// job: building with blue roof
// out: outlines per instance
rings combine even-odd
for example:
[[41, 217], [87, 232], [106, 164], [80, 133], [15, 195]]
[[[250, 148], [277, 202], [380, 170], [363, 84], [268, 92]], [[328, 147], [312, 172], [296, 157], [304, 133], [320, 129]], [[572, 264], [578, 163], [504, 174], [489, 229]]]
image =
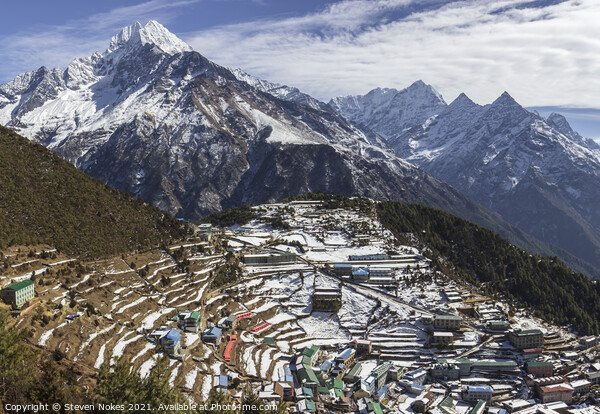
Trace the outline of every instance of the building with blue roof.
[[360, 267], [352, 270], [352, 279], [355, 280], [368, 280], [370, 274], [368, 269], [366, 268]]
[[177, 329], [173, 328], [168, 330], [166, 334], [160, 338], [160, 343], [164, 350], [167, 355], [171, 356], [178, 355], [180, 346], [181, 332]]
[[291, 370], [289, 366], [290, 365], [284, 365], [282, 368], [283, 372], [283, 376], [284, 382], [292, 382], [293, 384], [293, 378]]
[[220, 342], [222, 335], [222, 329], [215, 326], [212, 327], [208, 329], [206, 329], [203, 333], [202, 338], [203, 342], [208, 343], [212, 343], [217, 344]]
[[356, 351], [352, 348], [347, 348], [342, 351], [335, 357], [335, 361], [339, 363], [341, 363], [345, 365], [353, 361], [355, 357], [356, 353]]

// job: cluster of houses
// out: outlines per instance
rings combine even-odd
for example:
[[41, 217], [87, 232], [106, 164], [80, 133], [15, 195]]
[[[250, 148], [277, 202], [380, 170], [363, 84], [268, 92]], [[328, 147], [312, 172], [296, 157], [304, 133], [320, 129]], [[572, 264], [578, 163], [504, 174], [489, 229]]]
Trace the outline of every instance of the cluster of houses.
[[[359, 412], [363, 413], [406, 412], [457, 414], [553, 413], [568, 414], [592, 414], [581, 403], [595, 401], [594, 387], [600, 382], [600, 363], [595, 368], [597, 341], [595, 337], [581, 338], [581, 348], [589, 350], [587, 360], [566, 341], [560, 357], [548, 344], [549, 335], [538, 329], [519, 329], [512, 326], [538, 326], [509, 315], [502, 303], [477, 296], [457, 285], [451, 285], [429, 304], [411, 314], [409, 323], [427, 333], [428, 341], [424, 337], [414, 340], [417, 357], [410, 359], [399, 353], [397, 359], [385, 352], [385, 341], [361, 339], [337, 346], [310, 346], [296, 350], [292, 359], [286, 355], [279, 373], [279, 380], [262, 385], [258, 396], [265, 401], [288, 401], [294, 412]], [[427, 260], [406, 249], [407, 255], [374, 254], [352, 255], [327, 262], [319, 258], [328, 256], [315, 254], [313, 263], [349, 282], [365, 283], [385, 292], [392, 286], [400, 286], [404, 279], [395, 277], [399, 270]], [[293, 227], [317, 238], [336, 240], [327, 234], [343, 228], [343, 211], [327, 216], [317, 211], [305, 211], [300, 219], [289, 220]], [[242, 261], [248, 265], [288, 264], [297, 261], [296, 253], [265, 249], [242, 255]], [[313, 297], [313, 310], [328, 310], [343, 299], [340, 286], [315, 286]], [[224, 339], [223, 330], [228, 328], [224, 321], [206, 329], [202, 334], [203, 341], [217, 343]], [[381, 239], [357, 226], [358, 231], [366, 233], [350, 236], [360, 244], [374, 243]], [[308, 251], [333, 250], [333, 244], [324, 242], [324, 247], [306, 246]], [[294, 207], [315, 206], [320, 202], [294, 203]], [[270, 338], [263, 338], [265, 343], [277, 347], [277, 342]], [[234, 348], [235, 341], [232, 335], [226, 347]], [[427, 313], [439, 304], [438, 314]], [[215, 376], [215, 384], [225, 382]]]
[[[585, 375], [581, 370], [557, 373], [557, 367], [563, 367], [558, 361], [549, 359], [542, 351], [545, 337], [540, 329], [508, 329], [502, 320], [488, 323], [497, 338], [504, 338], [512, 351], [520, 355], [519, 359], [488, 359], [445, 356], [441, 354], [430, 363], [419, 361], [409, 364], [381, 359], [373, 349], [372, 342], [366, 339], [355, 339], [349, 343], [337, 346], [311, 346], [299, 349], [290, 362], [283, 367], [282, 380], [263, 387], [259, 396], [265, 400], [290, 402], [295, 412], [354, 412], [381, 413], [396, 409], [400, 403], [411, 412], [445, 414], [504, 414], [517, 412], [521, 414], [588, 414], [599, 413], [580, 403], [591, 400], [597, 401], [592, 388], [600, 382], [600, 363], [589, 365], [589, 372]], [[432, 326], [434, 332], [455, 332], [461, 328], [463, 318], [456, 315], [422, 315]], [[581, 348], [593, 353], [599, 345], [596, 337], [581, 338]], [[526, 354], [533, 349], [540, 350], [535, 356]], [[573, 357], [568, 350], [563, 356]]]
[[170, 328], [164, 325], [146, 334], [149, 341], [161, 347], [165, 354], [174, 358], [180, 358], [182, 349], [181, 342], [183, 332], [197, 333], [199, 331], [201, 324], [201, 316], [199, 312], [186, 310], [187, 311], [180, 312], [175, 318], [175, 322], [177, 322], [177, 328]]

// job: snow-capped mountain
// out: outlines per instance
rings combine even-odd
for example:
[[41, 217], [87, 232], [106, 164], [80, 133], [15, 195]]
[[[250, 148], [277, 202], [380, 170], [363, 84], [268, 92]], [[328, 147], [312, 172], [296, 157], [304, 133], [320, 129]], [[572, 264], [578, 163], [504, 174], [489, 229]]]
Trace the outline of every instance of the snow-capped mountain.
[[[410, 102], [402, 103], [390, 110], [374, 97], [382, 92], [376, 89], [363, 97], [337, 98], [336, 102], [361, 102], [364, 113], [377, 113], [376, 121], [370, 119], [369, 126], [385, 138], [397, 155], [424, 169], [458, 189], [485, 206], [500, 213], [507, 221], [540, 239], [561, 247], [600, 267], [600, 192], [600, 156], [595, 143], [574, 132], [563, 115], [553, 114], [546, 119], [523, 108], [506, 92], [489, 105], [480, 106], [462, 94], [447, 106], [431, 89], [422, 91], [419, 97], [413, 98], [419, 108], [428, 107], [433, 111], [417, 111]], [[351, 121], [365, 122], [364, 114], [345, 109], [348, 105], [338, 105], [340, 112]], [[423, 118], [400, 122], [398, 115], [411, 111], [421, 113]], [[399, 126], [395, 129], [388, 128], [395, 123]], [[402, 94], [411, 88], [395, 93]]]
[[417, 81], [409, 87], [400, 91], [394, 89], [382, 88], [375, 89], [363, 96], [351, 96], [334, 98], [329, 103], [333, 108], [349, 120], [368, 127], [385, 138], [389, 138], [410, 127], [420, 124], [443, 109], [446, 105], [441, 95], [430, 86], [421, 81]]
[[469, 200], [442, 182], [371, 143], [373, 139], [332, 111], [322, 110], [327, 106], [295, 90], [268, 85], [210, 62], [155, 21], [142, 26], [138, 22], [114, 36], [105, 52], [74, 60], [65, 71], [42, 68], [22, 75], [0, 87], [0, 121], [28, 138], [42, 143], [87, 173], [172, 213], [192, 218], [243, 203], [259, 203], [313, 190], [364, 195], [379, 199], [399, 199], [442, 207], [458, 213], [477, 210]]
[[298, 88], [259, 79], [249, 74], [240, 68], [230, 70], [238, 80], [239, 80], [247, 83], [260, 91], [268, 93], [280, 99], [288, 101], [296, 102], [314, 109], [325, 111], [330, 111], [333, 109], [325, 103], [320, 101], [305, 93], [301, 92]]

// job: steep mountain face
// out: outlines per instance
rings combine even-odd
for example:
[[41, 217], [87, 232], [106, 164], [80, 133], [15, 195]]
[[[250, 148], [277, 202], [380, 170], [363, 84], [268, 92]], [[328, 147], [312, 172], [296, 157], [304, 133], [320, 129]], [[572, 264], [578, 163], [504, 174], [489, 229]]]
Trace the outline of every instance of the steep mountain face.
[[246, 83], [263, 92], [268, 93], [278, 98], [283, 100], [295, 102], [314, 109], [331, 112], [332, 108], [327, 104], [318, 100], [307, 94], [300, 91], [298, 88], [271, 82], [266, 80], [259, 79], [238, 68], [230, 70], [237, 79]]
[[375, 89], [363, 96], [351, 96], [334, 98], [328, 104], [349, 120], [368, 127], [385, 138], [393, 137], [407, 128], [421, 124], [434, 115], [440, 112], [446, 105], [441, 95], [430, 86], [421, 81], [417, 81], [407, 88], [400, 91], [394, 89], [380, 88]]
[[15, 244], [34, 244], [47, 243], [65, 253], [92, 256], [119, 254], [136, 249], [143, 249], [169, 242], [172, 238], [185, 237], [186, 231], [182, 224], [158, 209], [115, 189], [111, 188], [81, 172], [41, 145], [30, 141], [5, 128], [0, 125], [0, 249]]
[[291, 88], [274, 86], [231, 71], [207, 60], [155, 21], [143, 26], [138, 23], [115, 35], [104, 53], [73, 61], [65, 71], [41, 69], [21, 76], [0, 87], [0, 121], [33, 140], [42, 143], [88, 174], [174, 214], [194, 218], [216, 210], [248, 202], [259, 203], [314, 190], [364, 195], [379, 199], [397, 199], [428, 204], [460, 213], [478, 214], [470, 201], [448, 186], [372, 143], [375, 134], [367, 135], [319, 102]]
[[[540, 239], [565, 249], [600, 267], [600, 189], [600, 160], [596, 144], [576, 133], [561, 114], [552, 114], [547, 120], [526, 110], [506, 92], [491, 104], [482, 106], [476, 104], [463, 94], [422, 122], [413, 125], [404, 124], [404, 129], [393, 134], [388, 128], [377, 129], [387, 121], [371, 124], [387, 141], [397, 155], [417, 165], [453, 186], [485, 206], [500, 213], [507, 221]], [[388, 112], [389, 122], [394, 122], [400, 109]], [[342, 109], [342, 114], [352, 120], [359, 121], [353, 114]], [[423, 95], [420, 101], [428, 99], [432, 105], [439, 101], [429, 98], [430, 93]]]

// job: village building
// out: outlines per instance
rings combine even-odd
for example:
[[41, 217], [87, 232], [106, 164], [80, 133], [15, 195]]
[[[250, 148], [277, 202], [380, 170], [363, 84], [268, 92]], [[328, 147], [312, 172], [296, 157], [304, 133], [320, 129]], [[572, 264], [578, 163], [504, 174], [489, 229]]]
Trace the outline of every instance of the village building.
[[462, 317], [454, 315], [435, 315], [434, 320], [434, 328], [438, 329], [451, 330], [458, 330], [462, 321]]
[[580, 343], [585, 349], [590, 348], [598, 345], [599, 343], [599, 337], [597, 336], [588, 336], [580, 339]]
[[201, 321], [200, 312], [195, 312], [187, 311], [179, 314], [179, 325], [184, 331], [197, 333], [200, 328]]
[[510, 324], [508, 321], [498, 320], [493, 320], [488, 322], [487, 326], [490, 331], [494, 331], [503, 332], [508, 331], [510, 328]]
[[353, 266], [350, 264], [334, 264], [333, 267], [333, 273], [339, 276], [351, 276], [353, 271]]
[[230, 329], [234, 329], [237, 324], [237, 323], [239, 319], [235, 316], [237, 315], [229, 315], [223, 322], [223, 326]]
[[415, 385], [423, 385], [425, 381], [428, 372], [423, 369], [420, 368], [409, 372], [405, 374], [404, 379], [405, 380]]
[[170, 356], [174, 356], [179, 355], [181, 332], [177, 329], [173, 328], [168, 330], [166, 334], [160, 338], [160, 343], [165, 353]]
[[34, 282], [30, 280], [23, 280], [23, 281], [11, 284], [4, 288], [1, 293], [3, 301], [11, 306], [16, 309], [20, 309], [23, 304], [24, 304], [34, 297], [35, 292], [34, 289]]
[[210, 343], [217, 344], [220, 342], [222, 335], [222, 329], [214, 326], [212, 327], [207, 329], [203, 332], [202, 339], [205, 343]]
[[452, 343], [454, 339], [454, 335], [450, 332], [433, 332], [432, 339], [432, 343], [435, 344], [446, 346], [451, 344]]
[[351, 346], [355, 347], [357, 354], [366, 354], [368, 355], [372, 353], [372, 341], [363, 339], [354, 339], [351, 344]]
[[422, 323], [429, 325], [433, 324], [434, 322], [434, 317], [433, 315], [424, 313], [423, 315], [422, 313], [420, 319]]
[[295, 263], [296, 259], [296, 254], [292, 252], [285, 252], [274, 250], [262, 250], [261, 252], [254, 254], [246, 254], [242, 255], [243, 262], [247, 265], [270, 264], [288, 264]]
[[526, 364], [527, 373], [534, 375], [536, 377], [551, 377], [553, 374], [553, 369], [554, 367], [552, 362], [535, 361], [531, 361]]
[[473, 360], [471, 370], [474, 371], [500, 372], [514, 372], [518, 371], [518, 365], [515, 361], [509, 360], [495, 360], [491, 361], [487, 360]]
[[294, 390], [293, 381], [291, 382], [276, 382], [274, 385], [274, 393], [280, 396], [281, 400], [286, 401], [292, 401], [294, 398]]
[[461, 376], [469, 375], [473, 364], [469, 358], [453, 358], [449, 359], [442, 358], [438, 359], [438, 364], [451, 364], [455, 365], [459, 368], [459, 372]]
[[316, 361], [318, 358], [320, 350], [319, 346], [315, 345], [310, 346], [312, 347], [308, 347], [303, 350], [302, 355], [303, 356], [308, 357], [310, 360], [310, 364], [313, 365]]
[[579, 380], [571, 381], [570, 384], [573, 389], [573, 392], [577, 394], [584, 394], [588, 393], [592, 384], [589, 380], [583, 379]]
[[386, 384], [388, 374], [392, 364], [388, 362], [385, 362], [372, 370], [370, 375], [376, 379], [376, 389], [379, 390]]
[[457, 380], [460, 375], [460, 370], [458, 366], [454, 364], [448, 363], [439, 363], [431, 366], [430, 371], [432, 377], [440, 379], [449, 380]]
[[482, 414], [485, 412], [486, 406], [486, 402], [482, 400], [478, 400], [473, 407], [472, 407], [468, 410], [467, 410], [465, 414]]
[[432, 412], [436, 414], [456, 414], [456, 401], [449, 395], [440, 402], [435, 408]]
[[229, 379], [227, 375], [214, 375], [213, 378], [213, 387], [220, 390], [222, 392], [226, 391], [228, 388], [229, 383]]
[[342, 296], [341, 289], [338, 287], [329, 288], [331, 287], [316, 287], [314, 291], [313, 298], [313, 310], [333, 311], [341, 306]]
[[362, 267], [357, 267], [352, 269], [352, 279], [354, 280], [361, 281], [365, 281], [369, 280], [370, 276], [370, 274], [368, 268]]
[[573, 394], [573, 387], [566, 383], [562, 383], [560, 384], [556, 384], [544, 386], [539, 387], [540, 393], [540, 397], [543, 403], [553, 402], [558, 401], [562, 401], [567, 403], [571, 403]]
[[389, 278], [393, 276], [393, 272], [392, 268], [388, 267], [374, 267], [370, 266], [369, 269], [369, 273], [370, 277], [372, 277]]
[[362, 370], [362, 365], [360, 362], [356, 362], [354, 365], [347, 374], [343, 377], [343, 381], [347, 383], [354, 383], [360, 379], [360, 374]]
[[423, 413], [427, 412], [433, 403], [436, 399], [435, 395], [433, 393], [429, 392], [422, 397], [413, 402], [413, 410], [418, 413]]
[[463, 400], [471, 402], [475, 402], [479, 400], [482, 400], [489, 404], [492, 398], [493, 390], [490, 386], [482, 385], [476, 386], [466, 386], [463, 391]]
[[538, 329], [533, 329], [531, 330], [514, 330], [509, 332], [509, 340], [511, 344], [515, 347], [519, 349], [523, 349], [536, 348], [542, 347], [543, 343], [543, 333]]
[[341, 300], [341, 290], [338, 288], [332, 288], [316, 287], [313, 296], [314, 300], [329, 301]]
[[587, 379], [593, 384], [599, 384], [600, 382], [600, 371], [596, 372], [593, 372], [587, 373]]
[[373, 254], [369, 255], [350, 255], [349, 257], [349, 261], [375, 261], [388, 260], [389, 256], [386, 254]]
[[350, 348], [346, 348], [338, 354], [335, 358], [335, 362], [337, 363], [341, 363], [347, 366], [353, 362], [355, 360], [356, 352], [354, 349]]

